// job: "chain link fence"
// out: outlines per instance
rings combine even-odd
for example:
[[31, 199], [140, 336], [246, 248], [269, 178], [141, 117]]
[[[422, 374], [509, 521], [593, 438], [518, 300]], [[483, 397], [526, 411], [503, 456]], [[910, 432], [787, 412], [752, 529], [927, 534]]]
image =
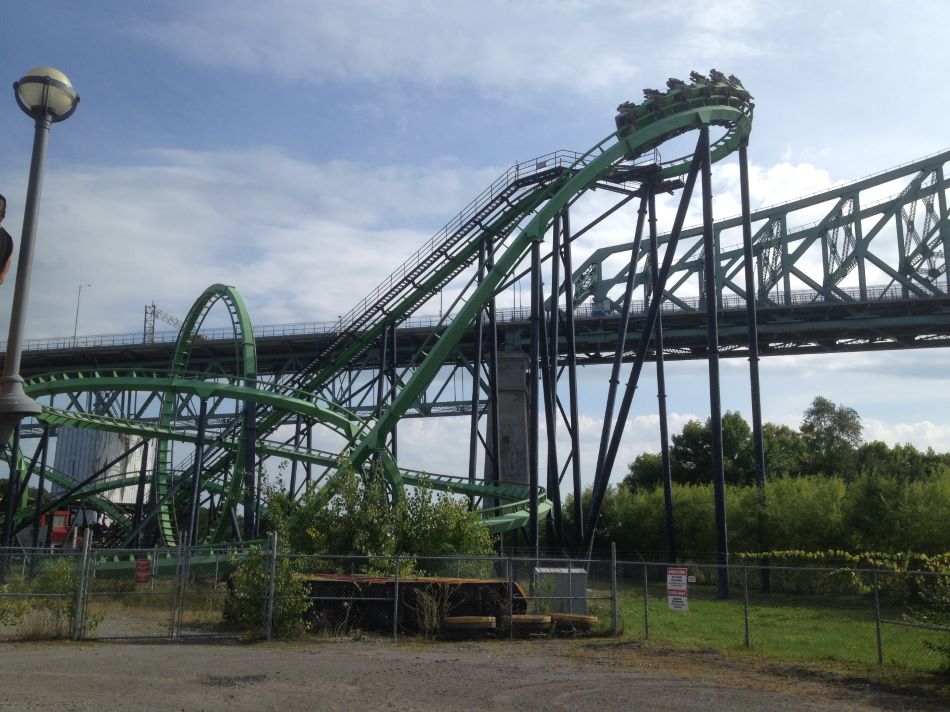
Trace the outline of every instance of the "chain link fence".
[[136, 639], [343, 636], [500, 637], [614, 635], [699, 647], [752, 650], [787, 660], [836, 660], [937, 670], [950, 663], [950, 573], [907, 572], [846, 568], [807, 568], [642, 562], [522, 557], [315, 556], [278, 552], [273, 538], [267, 546], [95, 551], [87, 543], [81, 550], [0, 550], [0, 640], [60, 638], [85, 639]]

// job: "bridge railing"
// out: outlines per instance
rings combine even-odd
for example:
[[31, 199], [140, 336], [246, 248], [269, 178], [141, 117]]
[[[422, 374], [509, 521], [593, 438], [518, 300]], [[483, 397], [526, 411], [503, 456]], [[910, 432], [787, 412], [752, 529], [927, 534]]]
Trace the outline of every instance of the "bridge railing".
[[[793, 290], [787, 295], [780, 289], [773, 290], [766, 299], [757, 297], [757, 308], [779, 307], [802, 307], [815, 304], [865, 303], [927, 298], [911, 293], [903, 294], [898, 285], [876, 285], [867, 287], [863, 298], [859, 287], [839, 288], [844, 297], [830, 298], [814, 290]], [[177, 331], [165, 330], [149, 334], [148, 341], [142, 332], [65, 337], [50, 337], [24, 340], [23, 351], [50, 351], [152, 344], [174, 343], [179, 335]], [[257, 338], [328, 334], [338, 333], [340, 321], [322, 321], [257, 326], [252, 330]], [[616, 315], [619, 311], [609, 299], [601, 303], [588, 302], [575, 309], [576, 318], [590, 318]], [[704, 301], [700, 296], [677, 297], [678, 303], [664, 302], [661, 309], [665, 313], [691, 312], [704, 309]], [[525, 321], [530, 318], [530, 307], [515, 307], [496, 309], [496, 321], [503, 323]], [[399, 328], [408, 329], [424, 329], [436, 327], [443, 318], [437, 315], [419, 315], [406, 320]], [[201, 329], [198, 334], [198, 341], [229, 341], [235, 337], [231, 327]], [[746, 300], [738, 295], [723, 295], [720, 307], [723, 311], [745, 310]], [[631, 306], [631, 314], [646, 313], [648, 303], [643, 300], [635, 300]], [[945, 295], [948, 291], [947, 282], [943, 278], [932, 285]], [[6, 349], [6, 342], [0, 342], [0, 348]]]

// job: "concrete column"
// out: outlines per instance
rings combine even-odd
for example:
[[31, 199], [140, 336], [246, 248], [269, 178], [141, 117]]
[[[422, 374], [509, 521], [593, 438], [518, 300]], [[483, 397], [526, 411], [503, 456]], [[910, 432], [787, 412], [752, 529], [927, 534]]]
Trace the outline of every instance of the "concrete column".
[[[527, 354], [520, 352], [498, 352], [498, 381], [500, 452], [499, 457], [500, 473], [496, 473], [492, 462], [486, 458], [484, 477], [486, 481], [500, 480], [528, 484], [528, 391], [526, 375], [529, 359]], [[491, 442], [491, 432], [487, 441]]]

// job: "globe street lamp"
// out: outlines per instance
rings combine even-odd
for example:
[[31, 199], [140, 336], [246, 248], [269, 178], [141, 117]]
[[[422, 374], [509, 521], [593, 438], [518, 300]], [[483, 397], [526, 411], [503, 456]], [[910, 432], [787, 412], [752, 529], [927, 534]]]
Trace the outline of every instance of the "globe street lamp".
[[24, 393], [22, 378], [19, 374], [25, 317], [29, 291], [38, 211], [41, 193], [43, 169], [51, 124], [71, 117], [79, 102], [79, 97], [67, 76], [58, 70], [48, 67], [37, 67], [13, 84], [17, 103], [23, 111], [34, 119], [35, 131], [11, 314], [3, 374], [0, 378], [0, 444], [6, 443], [17, 424], [24, 418], [41, 412], [40, 405]]

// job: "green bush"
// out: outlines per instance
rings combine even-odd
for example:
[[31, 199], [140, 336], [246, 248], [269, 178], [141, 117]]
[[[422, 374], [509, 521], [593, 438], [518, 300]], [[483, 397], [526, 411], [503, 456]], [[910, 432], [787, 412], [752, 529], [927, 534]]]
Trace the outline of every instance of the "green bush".
[[[63, 638], [69, 636], [74, 623], [76, 596], [78, 592], [79, 580], [77, 569], [78, 559], [66, 556], [42, 559], [36, 571], [9, 577], [0, 588], [0, 593], [13, 595], [0, 596], [0, 623], [16, 628], [18, 637], [29, 639]], [[89, 633], [94, 631], [102, 617], [89, 614], [84, 622], [84, 632]]]
[[[228, 581], [229, 593], [224, 608], [223, 619], [250, 632], [263, 634], [270, 572], [270, 558], [264, 551], [254, 550], [232, 561], [235, 568]], [[285, 556], [278, 556], [275, 569], [274, 598], [272, 632], [275, 637], [288, 637], [307, 631], [307, 611], [310, 603], [304, 598], [307, 594], [306, 582], [299, 577], [295, 560]]]

